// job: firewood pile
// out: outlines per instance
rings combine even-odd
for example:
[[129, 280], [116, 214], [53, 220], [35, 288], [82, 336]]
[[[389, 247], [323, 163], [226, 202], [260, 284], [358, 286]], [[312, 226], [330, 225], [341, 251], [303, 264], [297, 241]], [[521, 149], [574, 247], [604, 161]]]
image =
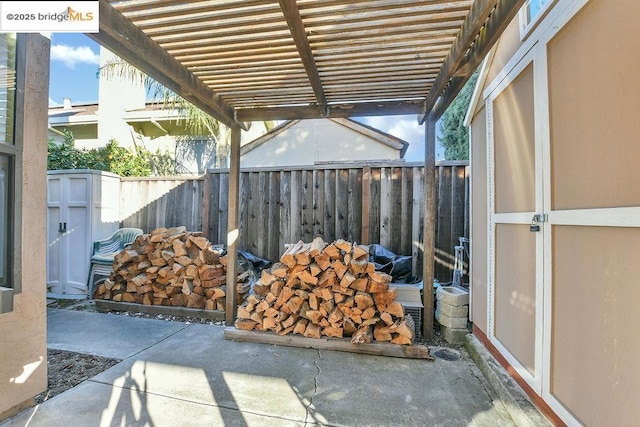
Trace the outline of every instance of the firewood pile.
[[[226, 255], [222, 256], [200, 232], [188, 232], [184, 226], [171, 228], [157, 228], [150, 233], [141, 235], [127, 248], [114, 257], [113, 270], [108, 279], [98, 286], [94, 293], [94, 299], [100, 299], [151, 305], [178, 306], [210, 310], [225, 310], [226, 292]], [[237, 281], [237, 302], [242, 303], [250, 288], [249, 272], [242, 272], [239, 266]]]
[[253, 291], [238, 309], [235, 327], [241, 330], [273, 331], [280, 335], [295, 334], [316, 338], [323, 336], [340, 338], [351, 337], [351, 342], [355, 344], [379, 341], [410, 345], [414, 339], [414, 325], [410, 315], [405, 316], [404, 308], [396, 299], [396, 289], [390, 288], [391, 276], [375, 270], [375, 265], [369, 261], [369, 247], [341, 240], [328, 244], [319, 237], [308, 243], [299, 242], [288, 247], [279, 262], [262, 271], [261, 276], [254, 284]]

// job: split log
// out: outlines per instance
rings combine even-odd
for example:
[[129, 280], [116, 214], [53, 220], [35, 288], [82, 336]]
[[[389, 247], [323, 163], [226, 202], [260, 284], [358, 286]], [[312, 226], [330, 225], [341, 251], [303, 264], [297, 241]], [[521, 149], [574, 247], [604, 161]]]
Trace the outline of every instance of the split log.
[[300, 242], [285, 246], [285, 251], [279, 262], [263, 272], [254, 286], [254, 294], [243, 303], [237, 312], [239, 321], [248, 319], [255, 322], [255, 329], [274, 332], [281, 335], [300, 334], [309, 337], [351, 337], [353, 343], [368, 343], [374, 340], [406, 345], [413, 343], [413, 328], [404, 321], [404, 308], [396, 300], [397, 292], [395, 288], [389, 288], [392, 276], [375, 270], [375, 265], [369, 261], [369, 247], [341, 240], [328, 244], [316, 237], [311, 243]]

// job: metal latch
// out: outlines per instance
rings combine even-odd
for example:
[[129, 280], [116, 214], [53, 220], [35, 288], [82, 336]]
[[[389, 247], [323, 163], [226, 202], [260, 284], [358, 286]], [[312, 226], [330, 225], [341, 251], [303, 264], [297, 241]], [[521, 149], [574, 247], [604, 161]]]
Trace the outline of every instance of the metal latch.
[[530, 232], [536, 232], [540, 231], [540, 227], [539, 223], [548, 221], [548, 215], [546, 214], [534, 214], [532, 219], [532, 223], [530, 225]]

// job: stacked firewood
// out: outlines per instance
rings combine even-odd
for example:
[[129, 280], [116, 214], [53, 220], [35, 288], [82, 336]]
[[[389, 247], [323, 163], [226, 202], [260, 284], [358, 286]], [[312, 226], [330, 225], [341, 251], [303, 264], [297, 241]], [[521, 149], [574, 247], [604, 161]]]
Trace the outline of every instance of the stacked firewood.
[[[211, 310], [224, 310], [227, 292], [226, 285], [226, 256], [222, 256], [200, 232], [188, 232], [184, 226], [183, 227], [157, 228], [150, 233], [141, 235], [126, 249], [114, 257], [113, 270], [109, 278], [97, 287], [94, 294], [94, 299], [100, 299], [151, 305], [178, 306]], [[249, 272], [239, 272], [237, 283], [237, 298], [240, 304], [250, 289]]]
[[396, 288], [390, 288], [391, 276], [375, 270], [375, 265], [369, 261], [369, 247], [340, 240], [328, 244], [318, 237], [310, 243], [299, 242], [288, 247], [279, 262], [264, 270], [244, 303], [239, 307], [235, 327], [244, 330], [274, 331], [280, 335], [300, 334], [306, 337], [350, 337], [353, 344], [387, 341], [398, 344], [412, 344], [414, 336], [413, 322], [409, 316], [405, 317], [404, 307], [396, 300]]

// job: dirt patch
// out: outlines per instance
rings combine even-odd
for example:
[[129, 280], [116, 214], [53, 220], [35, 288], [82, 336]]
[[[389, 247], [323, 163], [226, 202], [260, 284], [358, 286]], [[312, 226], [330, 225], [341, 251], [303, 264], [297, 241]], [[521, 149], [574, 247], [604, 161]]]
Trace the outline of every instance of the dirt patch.
[[50, 349], [47, 352], [48, 376], [48, 387], [46, 391], [36, 396], [36, 403], [39, 404], [57, 395], [106, 370], [120, 362], [120, 360], [60, 350]]

